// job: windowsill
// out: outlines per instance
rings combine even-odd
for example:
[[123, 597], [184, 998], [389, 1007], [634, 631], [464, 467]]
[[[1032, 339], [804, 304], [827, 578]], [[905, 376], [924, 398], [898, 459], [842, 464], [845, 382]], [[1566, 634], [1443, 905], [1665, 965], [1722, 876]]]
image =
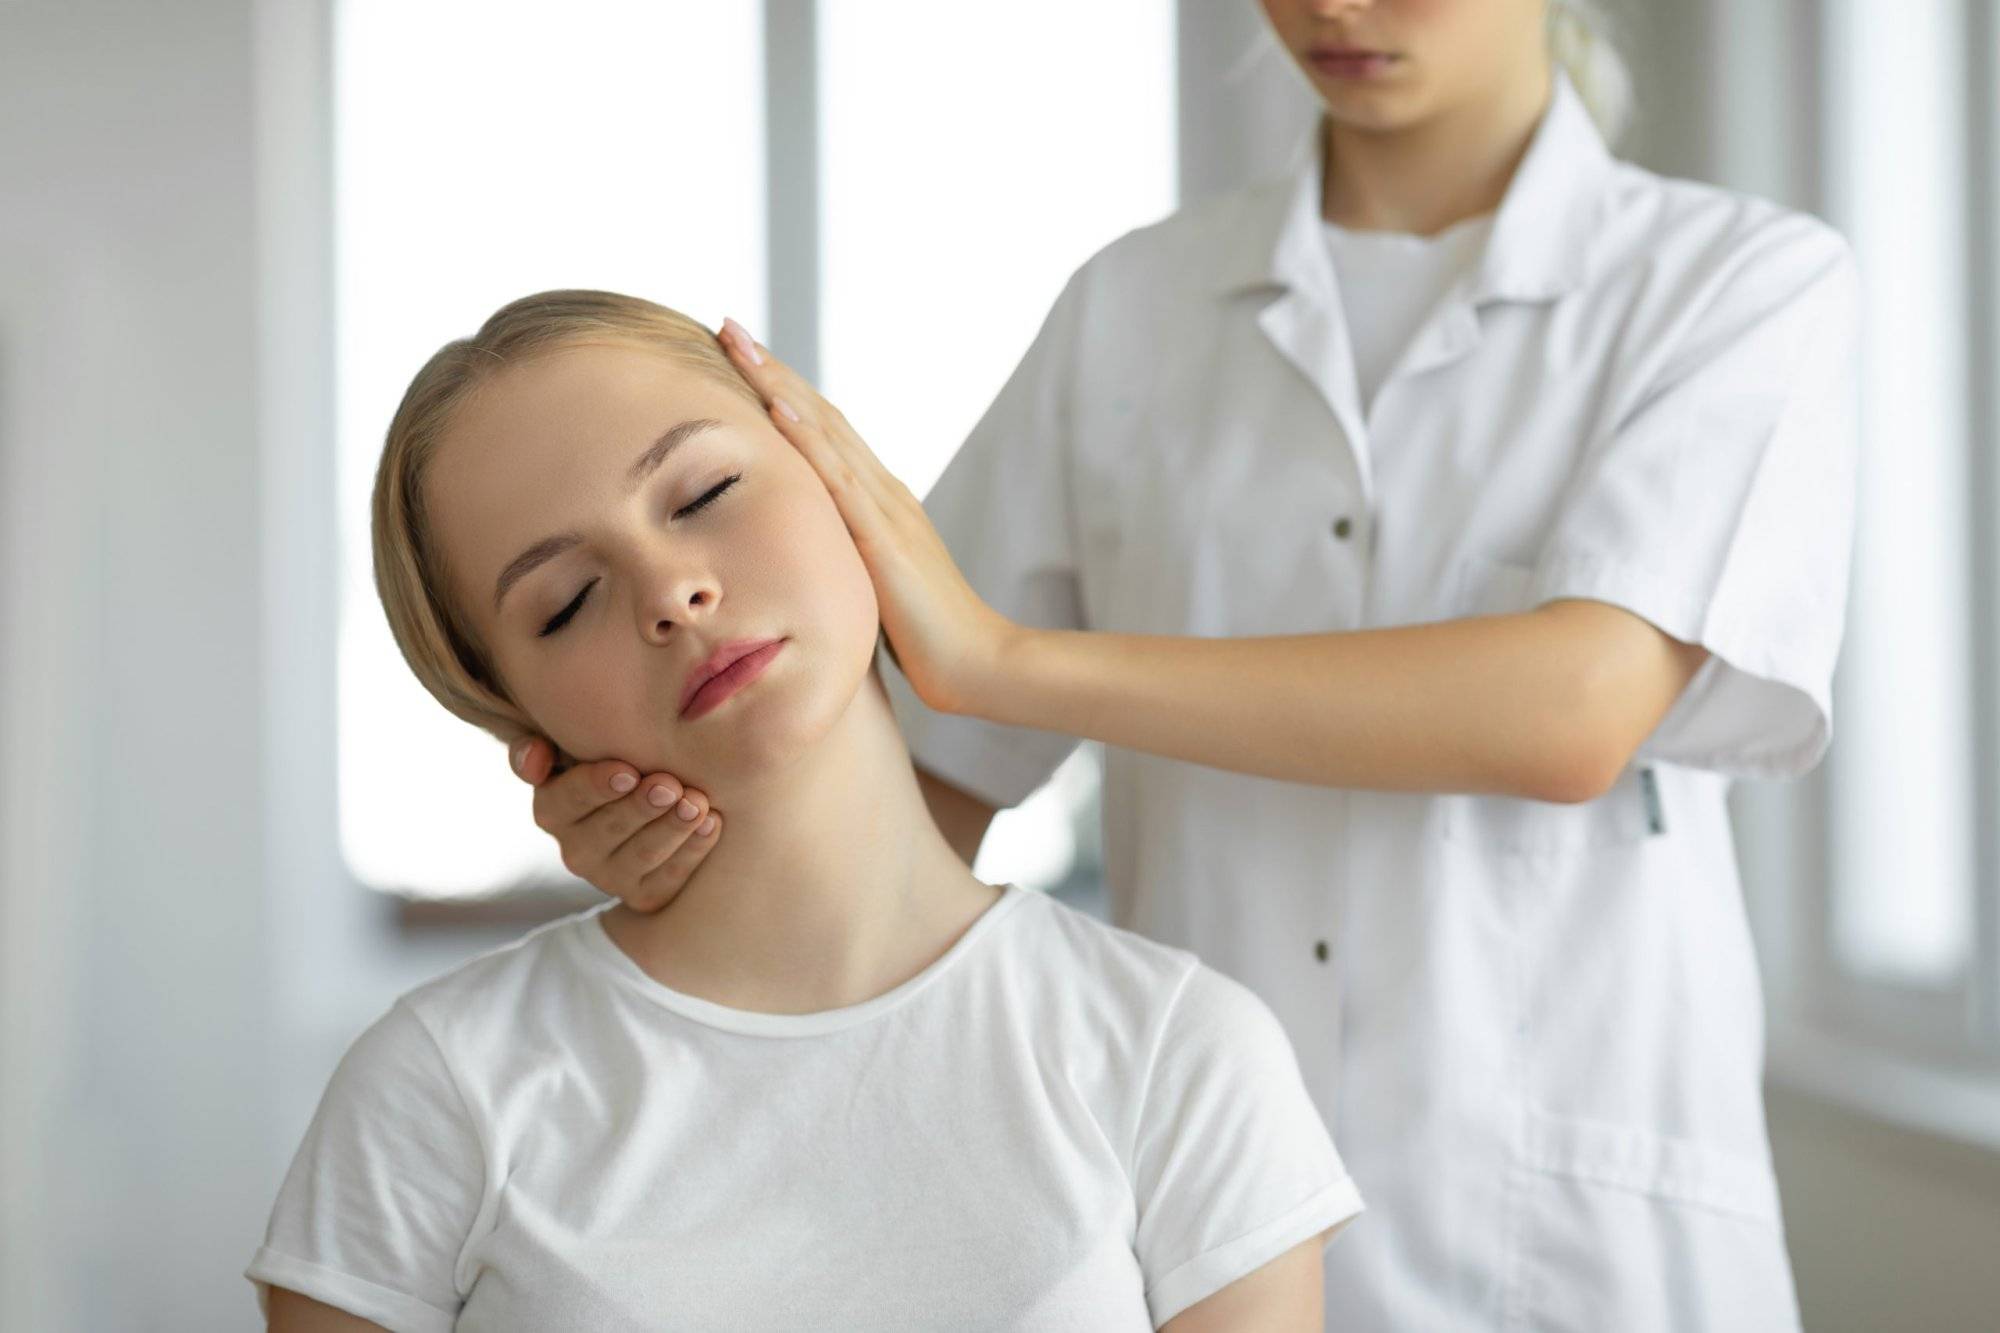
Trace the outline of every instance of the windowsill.
[[1773, 1017], [1768, 1045], [1767, 1078], [1785, 1089], [1821, 1100], [1886, 1125], [2000, 1155], [2000, 1070], [1946, 1067], [1799, 1022]]
[[536, 883], [495, 894], [468, 898], [432, 898], [382, 893], [400, 930], [408, 932], [426, 932], [501, 929], [528, 929], [607, 901], [604, 895], [586, 886]]

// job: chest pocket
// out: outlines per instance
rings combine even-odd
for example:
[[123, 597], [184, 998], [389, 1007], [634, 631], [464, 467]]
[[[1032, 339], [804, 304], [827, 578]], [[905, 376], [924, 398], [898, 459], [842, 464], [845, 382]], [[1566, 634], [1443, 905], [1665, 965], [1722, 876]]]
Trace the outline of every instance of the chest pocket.
[[[1484, 855], [1558, 857], [1591, 849], [1631, 844], [1665, 831], [1669, 812], [1663, 808], [1657, 775], [1648, 767], [1628, 766], [1607, 793], [1583, 803], [1558, 803], [1498, 795], [1451, 794], [1439, 797], [1441, 836]], [[1452, 614], [1462, 617], [1527, 611], [1533, 572], [1530, 567], [1471, 555], [1455, 569], [1451, 597]]]

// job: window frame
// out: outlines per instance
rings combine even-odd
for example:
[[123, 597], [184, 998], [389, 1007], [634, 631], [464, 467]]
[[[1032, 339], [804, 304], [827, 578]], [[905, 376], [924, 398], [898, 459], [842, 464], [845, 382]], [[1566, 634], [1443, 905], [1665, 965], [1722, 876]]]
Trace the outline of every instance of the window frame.
[[[1976, 514], [2000, 511], [2000, 158], [2000, 136], [1979, 129], [2000, 124], [2000, 13], [1989, 3], [1965, 5], [1969, 232], [1967, 301], [1970, 377], [1970, 434], [1973, 443], [1968, 492]], [[1974, 709], [1981, 738], [1975, 807], [1989, 816], [1976, 822], [1980, 842], [1976, 850], [1979, 890], [1975, 904], [1975, 987], [1972, 1022], [1986, 1049], [2000, 1059], [2000, 687], [1976, 691]], [[1974, 588], [1983, 590], [1976, 607], [1974, 681], [2000, 682], [2000, 550], [2000, 536], [1989, 524], [1973, 523], [1975, 570]]]

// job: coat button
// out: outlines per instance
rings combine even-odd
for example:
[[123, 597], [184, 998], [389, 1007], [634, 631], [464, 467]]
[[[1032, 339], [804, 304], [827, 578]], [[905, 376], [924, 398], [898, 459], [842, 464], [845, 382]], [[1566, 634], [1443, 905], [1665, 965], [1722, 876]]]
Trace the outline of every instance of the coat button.
[[1317, 960], [1323, 963], [1329, 959], [1329, 945], [1324, 939], [1314, 943], [1314, 954]]
[[1336, 520], [1332, 529], [1334, 535], [1337, 539], [1346, 540], [1350, 537], [1353, 525], [1350, 518], [1343, 516]]

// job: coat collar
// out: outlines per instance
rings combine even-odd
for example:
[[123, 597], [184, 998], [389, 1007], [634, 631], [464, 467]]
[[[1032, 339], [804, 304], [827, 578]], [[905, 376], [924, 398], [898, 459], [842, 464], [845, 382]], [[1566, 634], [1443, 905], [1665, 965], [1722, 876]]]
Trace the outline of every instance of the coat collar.
[[[1579, 287], [1587, 277], [1589, 246], [1606, 203], [1613, 159], [1565, 71], [1554, 70], [1551, 100], [1503, 197], [1469, 296], [1474, 304], [1492, 300], [1551, 300]], [[1303, 147], [1302, 160], [1291, 176], [1252, 189], [1250, 231], [1243, 244], [1233, 245], [1218, 286], [1223, 295], [1272, 286], [1332, 292], [1335, 288], [1321, 217], [1324, 123]]]

